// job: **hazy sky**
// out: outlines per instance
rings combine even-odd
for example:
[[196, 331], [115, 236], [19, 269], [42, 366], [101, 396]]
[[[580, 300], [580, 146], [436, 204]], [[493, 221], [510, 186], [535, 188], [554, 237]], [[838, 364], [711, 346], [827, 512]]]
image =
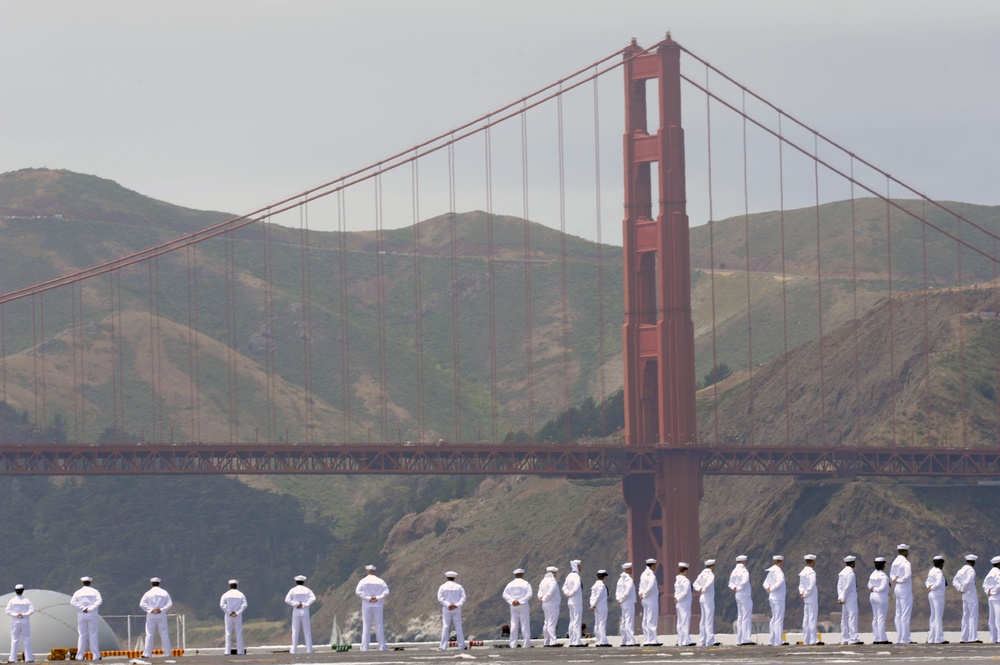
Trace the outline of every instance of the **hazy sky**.
[[[533, 2], [270, 0], [0, 0], [0, 173], [27, 167], [63, 168], [109, 178], [149, 196], [193, 208], [245, 212], [339, 176], [517, 98], [626, 45], [631, 37], [648, 46], [670, 31], [678, 41], [791, 113], [934, 198], [1000, 205], [1000, 2], [993, 0], [731, 1], [694, 0]], [[620, 73], [600, 84], [604, 226], [617, 228], [620, 215]], [[592, 97], [589, 91], [566, 109], [582, 119], [567, 119], [568, 195], [587, 199], [580, 211], [593, 210], [593, 150]], [[493, 199], [496, 212], [521, 214], [520, 173], [509, 167]], [[740, 211], [742, 179], [734, 174], [736, 184], [717, 183], [716, 217]], [[445, 200], [429, 165], [420, 213], [436, 214]], [[555, 184], [547, 156], [533, 166], [532, 197]], [[530, 127], [538, 150], [556, 134], [549, 118], [540, 114]], [[692, 168], [703, 171], [704, 138], [689, 129], [687, 150]], [[558, 225], [558, 213], [549, 201], [530, 206], [545, 223]], [[693, 202], [692, 221], [707, 217], [705, 200]], [[705, 107], [704, 98], [692, 105], [692, 126]], [[773, 207], [771, 199], [750, 197], [752, 207]], [[721, 124], [714, 142], [722, 142], [727, 130]], [[570, 228], [587, 213], [571, 213]]]

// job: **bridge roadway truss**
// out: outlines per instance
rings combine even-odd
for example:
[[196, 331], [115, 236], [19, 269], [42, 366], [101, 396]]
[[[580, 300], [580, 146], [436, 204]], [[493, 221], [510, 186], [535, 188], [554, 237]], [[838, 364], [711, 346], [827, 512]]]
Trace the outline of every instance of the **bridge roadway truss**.
[[814, 477], [911, 476], [978, 478], [1000, 478], [1000, 450], [984, 449], [828, 448], [807, 447], [791, 448], [691, 447], [683, 449], [646, 446], [551, 444], [523, 445], [455, 444], [281, 444], [144, 443], [88, 445], [74, 444], [0, 444], [0, 475], [263, 474], [467, 474], [556, 475], [577, 478], [617, 478], [639, 475], [655, 476], [679, 454], [698, 457], [702, 475], [776, 475]]

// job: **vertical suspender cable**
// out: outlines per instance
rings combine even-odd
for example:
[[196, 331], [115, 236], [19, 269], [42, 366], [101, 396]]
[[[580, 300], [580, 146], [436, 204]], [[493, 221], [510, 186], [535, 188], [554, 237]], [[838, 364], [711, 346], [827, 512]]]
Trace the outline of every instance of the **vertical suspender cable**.
[[593, 81], [594, 115], [595, 173], [595, 217], [597, 252], [598, 286], [598, 323], [599, 347], [598, 364], [600, 399], [600, 433], [603, 440], [607, 435], [607, 400], [605, 362], [605, 317], [604, 304], [605, 300], [603, 262], [601, 182], [600, 137], [599, 102], [599, 81], [595, 66], [595, 77]]
[[39, 413], [39, 380], [38, 359], [39, 347], [37, 325], [37, 311], [36, 298], [33, 294], [31, 301], [32, 327], [32, 353], [33, 375], [33, 394], [34, 406], [32, 416], [35, 434], [34, 442], [38, 443], [38, 433], [43, 425], [40, 421]]
[[311, 280], [310, 276], [309, 235], [308, 202], [304, 200], [299, 207], [300, 219], [300, 276], [302, 297], [303, 355], [303, 373], [305, 394], [304, 415], [304, 440], [308, 443], [313, 442], [313, 430], [315, 426], [313, 415], [312, 339], [311, 332]]
[[345, 196], [343, 190], [337, 193], [338, 213], [338, 273], [340, 285], [340, 325], [342, 386], [343, 412], [343, 439], [345, 443], [351, 443], [351, 384], [349, 330], [349, 294], [347, 278], [348, 273], [347, 264], [348, 257], [347, 248], [347, 221]]
[[110, 318], [111, 325], [110, 344], [110, 349], [112, 396], [112, 402], [111, 406], [112, 416], [112, 426], [115, 437], [113, 441], [120, 442], [121, 440], [119, 435], [121, 431], [119, 427], [118, 410], [117, 364], [116, 319], [117, 314], [115, 304], [115, 276], [118, 271], [109, 272]]
[[852, 302], [853, 312], [852, 317], [854, 346], [853, 350], [854, 356], [854, 365], [853, 372], [855, 379], [855, 413], [854, 442], [859, 445], [863, 442], [860, 440], [861, 426], [862, 401], [861, 384], [861, 374], [859, 344], [859, 329], [860, 325], [857, 300], [857, 257], [856, 238], [857, 234], [856, 213], [856, 204], [854, 170], [855, 158], [851, 155], [850, 163], [851, 219], [851, 245], [852, 267]]
[[226, 313], [226, 343], [228, 390], [229, 443], [237, 441], [237, 370], [235, 366], [234, 352], [235, 346], [235, 276], [233, 244], [232, 234], [227, 232], [224, 236], [225, 268]]
[[189, 436], [191, 441], [201, 441], [200, 423], [200, 338], [198, 310], [198, 292], [197, 247], [193, 245], [187, 248], [188, 319], [189, 345], [190, 420], [190, 429]]
[[565, 166], [564, 144], [563, 97], [561, 93], [557, 96], [558, 136], [559, 213], [560, 225], [561, 293], [562, 319], [563, 372], [565, 420], [566, 427], [565, 432], [567, 442], [572, 441], [572, 427], [569, 367], [569, 311], [567, 273], [566, 211]]
[[[45, 371], [45, 353], [46, 341], [44, 329], [44, 293], [38, 294], [39, 324], [39, 330], [40, 344], [36, 349], [36, 353], [40, 359], [41, 373], [41, 427], [43, 432], [48, 432], [49, 428], [49, 424], [47, 416], [47, 401]], [[50, 442], [51, 437], [47, 436], [41, 442], [46, 443]]]
[[783, 348], [782, 364], [783, 368], [786, 444], [792, 444], [789, 389], [788, 334], [787, 290], [786, 279], [785, 225], [783, 151], [784, 142], [780, 137], [782, 133], [782, 114], [779, 110], [778, 117], [778, 128], [779, 138], [778, 142], [779, 172], [779, 206], [781, 273], [782, 302]]
[[[712, 370], [718, 367], [718, 358], [716, 320], [716, 307], [714, 245], [714, 207], [713, 184], [712, 146], [711, 95], [706, 94], [706, 133], [708, 210], [709, 250], [710, 266], [711, 315], [712, 321], [711, 331], [712, 341]], [[713, 444], [719, 444], [719, 404], [718, 381], [714, 381], [712, 386], [713, 396], [713, 410], [714, 421]], [[706, 77], [705, 90], [709, 90], [709, 81], [710, 69], [706, 67]]]
[[826, 446], [826, 437], [827, 423], [825, 415], [825, 404], [826, 400], [824, 366], [824, 345], [822, 275], [822, 262], [820, 216], [819, 167], [818, 144], [818, 135], [814, 132], [814, 176], [816, 235], [817, 302], [818, 318], [818, 338], [820, 393], [820, 444]]
[[8, 427], [8, 413], [10, 413], [8, 401], [7, 389], [6, 362], [6, 326], [5, 305], [0, 304], [0, 375], [2, 375], [2, 398], [4, 405], [2, 417], [2, 431], [0, 434], [3, 442], [9, 442]]
[[167, 419], [164, 413], [164, 405], [162, 381], [163, 377], [162, 354], [163, 346], [161, 325], [162, 317], [160, 312], [159, 257], [153, 258], [154, 268], [155, 323], [155, 338], [156, 382], [158, 405], [158, 430], [159, 440], [163, 440], [163, 429], [167, 423]]
[[377, 316], [378, 338], [378, 360], [380, 395], [379, 399], [380, 411], [380, 441], [384, 443], [388, 441], [387, 429], [388, 425], [388, 395], [386, 362], [385, 317], [384, 258], [383, 212], [383, 187], [381, 170], [374, 180], [375, 188], [376, 253], [377, 279]]
[[887, 302], [889, 325], [889, 349], [890, 371], [889, 381], [891, 406], [891, 438], [894, 446], [898, 443], [896, 433], [896, 381], [894, 365], [894, 343], [892, 273], [891, 224], [891, 181], [887, 176], [886, 183], [886, 223], [888, 298]]
[[494, 229], [492, 179], [492, 157], [491, 130], [488, 125], [484, 132], [485, 173], [486, 177], [487, 248], [489, 343], [490, 388], [491, 404], [491, 432], [490, 441], [495, 443], [498, 438], [496, 338], [495, 293], [494, 238]]
[[148, 304], [149, 336], [149, 352], [150, 374], [149, 380], [150, 398], [149, 420], [150, 432], [150, 441], [159, 441], [157, 425], [158, 421], [156, 413], [157, 406], [156, 379], [157, 374], [155, 346], [156, 340], [154, 315], [153, 276], [153, 261], [147, 261], [147, 274], [148, 290], [147, 294]]
[[[924, 316], [924, 343], [923, 353], [925, 364], [924, 398], [928, 407], [926, 411], [922, 410], [925, 417], [929, 416], [931, 393], [930, 389], [931, 375], [931, 353], [929, 331], [929, 296], [926, 233], [926, 224], [921, 224], [922, 266], [923, 290], [921, 297], [923, 302]], [[921, 203], [922, 211], [922, 217], [926, 218], [926, 205], [922, 199]], [[997, 263], [993, 262], [994, 268]]]
[[742, 96], [742, 135], [743, 181], [744, 215], [746, 288], [747, 308], [748, 378], [749, 407], [748, 411], [749, 417], [747, 443], [752, 446], [754, 442], [754, 397], [753, 374], [754, 370], [753, 357], [752, 313], [750, 235], [749, 226], [748, 175], [747, 115], [746, 110], [746, 91], [744, 90]]
[[461, 425], [460, 343], [460, 333], [458, 299], [457, 223], [456, 206], [456, 185], [455, 180], [456, 170], [454, 144], [450, 143], [448, 147], [450, 243], [451, 255], [451, 297], [452, 319], [453, 372], [454, 394], [454, 439], [457, 443], [462, 440]]
[[959, 336], [959, 370], [961, 395], [960, 420], [962, 440], [962, 446], [968, 446], [967, 433], [968, 405], [967, 396], [964, 329], [965, 295], [963, 288], [962, 237], [962, 224], [960, 220], [957, 225], [957, 234], [958, 240], [956, 245], [957, 261], [957, 283], [956, 300], [958, 304], [958, 319], [957, 324]]
[[70, 335], [71, 361], [73, 369], [72, 386], [73, 409], [72, 418], [72, 441], [76, 443], [82, 443], [79, 433], [79, 395], [82, 390], [83, 382], [81, 377], [82, 367], [78, 366], [78, 346], [82, 323], [78, 320], [76, 293], [78, 288], [82, 288], [82, 284], [73, 283], [69, 284], [69, 295], [71, 307]]
[[[262, 240], [264, 307], [263, 335], [265, 376], [266, 429], [265, 440], [270, 444], [276, 441], [276, 423], [277, 411], [275, 403], [275, 362], [274, 354], [275, 346], [274, 311], [273, 307], [274, 279], [273, 267], [272, 224], [270, 209], [261, 222]], [[259, 436], [255, 438], [259, 441]]]
[[422, 309], [421, 270], [420, 212], [419, 175], [419, 161], [415, 159], [411, 164], [412, 190], [412, 207], [413, 221], [412, 225], [413, 249], [414, 301], [414, 316], [416, 351], [417, 357], [416, 367], [417, 401], [417, 440], [424, 442], [424, 414], [425, 410], [424, 393]]
[[524, 269], [525, 273], [524, 294], [525, 320], [525, 357], [527, 373], [527, 433], [530, 443], [535, 441], [534, 409], [533, 338], [532, 310], [531, 301], [532, 294], [531, 281], [531, 253], [529, 207], [529, 172], [527, 118], [527, 109], [520, 113], [521, 129], [522, 186], [524, 254]]

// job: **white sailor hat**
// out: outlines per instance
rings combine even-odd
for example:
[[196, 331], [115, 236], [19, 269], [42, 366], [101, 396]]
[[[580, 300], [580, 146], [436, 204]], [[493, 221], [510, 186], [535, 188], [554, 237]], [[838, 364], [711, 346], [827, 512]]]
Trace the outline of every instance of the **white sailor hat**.
[[885, 563], [886, 561], [885, 557], [879, 556], [874, 559], [875, 564], [876, 563], [880, 563], [878, 562]]
[[853, 555], [849, 555], [844, 557], [844, 559], [843, 559], [845, 563], [855, 562], [857, 558]]
[[633, 566], [632, 562], [626, 562], [621, 565], [621, 568], [624, 569], [633, 567]]
[[376, 566], [372, 564], [368, 564], [363, 568], [366, 570], [377, 570]]
[[524, 574], [524, 572], [525, 572], [523, 568], [517, 568], [512, 571], [512, 574], [516, 575], [520, 574]]
[[554, 566], [548, 566], [546, 569], [547, 572], [558, 572], [558, 567]]
[[945, 560], [943, 556], [941, 555], [937, 555], [932, 558], [932, 561], [943, 561]]
[[1000, 563], [1000, 556], [996, 556], [991, 559], [991, 564], [996, 564]]
[[80, 578], [81, 583], [82, 582], [93, 582], [92, 577], [88, 576], [84, 576]]
[[802, 558], [807, 561], [815, 561], [817, 557], [813, 554], [807, 554]]
[[773, 561], [783, 561], [784, 559], [783, 555], [773, 555], [772, 558]]
[[575, 559], [570, 561], [571, 564], [575, 564], [578, 565], [582, 563], [582, 561], [578, 559]]
[[686, 562], [681, 561], [677, 563], [678, 567], [689, 568], [689, 564]]
[[303, 582], [307, 580], [307, 577], [303, 575], [298, 575], [294, 577], [294, 581], [299, 582]]
[[597, 571], [596, 575], [599, 576], [605, 576], [607, 575], [607, 571], [605, 569], [601, 569]]
[[161, 583], [161, 579], [158, 577], [151, 577], [150, 579], [150, 583], [155, 584]]
[[901, 544], [897, 545], [897, 550], [907, 550], [907, 552], [910, 548], [908, 544], [903, 543], [899, 543]]
[[746, 562], [747, 560], [747, 556], [745, 555], [738, 555], [735, 560], [738, 562]]
[[708, 566], [712, 566], [716, 564], [716, 560], [714, 559], [708, 559], [704, 561], [704, 565], [707, 567]]
[[22, 584], [16, 584], [14, 588], [16, 590], [14, 591], [20, 590], [24, 590], [24, 585]]
[[445, 573], [445, 577], [448, 578], [457, 577], [457, 572], [453, 571], [448, 571], [446, 572]]
[[657, 562], [658, 561], [654, 558], [649, 558], [644, 562], [648, 565], [649, 564], [656, 564]]
[[238, 585], [238, 580], [236, 579], [230, 579], [228, 582], [229, 585]]
[[966, 554], [964, 558], [965, 561], [975, 561], [979, 558], [976, 555], [972, 554]]

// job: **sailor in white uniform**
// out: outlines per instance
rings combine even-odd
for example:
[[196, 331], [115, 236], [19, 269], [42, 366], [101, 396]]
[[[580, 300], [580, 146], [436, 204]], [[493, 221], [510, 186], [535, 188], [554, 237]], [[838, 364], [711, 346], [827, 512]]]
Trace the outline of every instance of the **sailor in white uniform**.
[[592, 585], [589, 602], [590, 608], [594, 613], [594, 628], [595, 646], [602, 647], [610, 646], [607, 637], [608, 598], [609, 591], [604, 580], [607, 576], [606, 570], [602, 569], [597, 571], [597, 581]]
[[466, 593], [463, 586], [455, 581], [457, 577], [457, 573], [453, 571], [446, 571], [445, 576], [447, 581], [440, 586], [437, 593], [437, 599], [442, 607], [442, 635], [439, 650], [446, 650], [450, 641], [450, 628], [454, 624], [457, 645], [461, 649], [466, 649], [468, 645], [465, 641], [462, 624], [462, 607], [466, 600]]
[[18, 652], [18, 643], [20, 642], [26, 662], [34, 662], [34, 656], [31, 646], [30, 623], [30, 616], [36, 611], [31, 601], [23, 595], [24, 589], [23, 583], [14, 586], [15, 594], [8, 602], [5, 612], [10, 617], [11, 631], [11, 645], [8, 662], [12, 663], [17, 660]]
[[545, 574], [537, 589], [537, 597], [542, 606], [544, 620], [543, 629], [544, 647], [550, 647], [563, 646], [558, 641], [556, 630], [561, 602], [559, 585], [555, 575], [559, 569], [554, 566], [547, 566]]
[[783, 637], [784, 630], [783, 626], [786, 602], [786, 579], [783, 570], [783, 555], [774, 555], [772, 559], [773, 565], [765, 571], [767, 574], [762, 586], [768, 594], [768, 600], [771, 612], [771, 616], [769, 624], [769, 646], [775, 646], [787, 645]]
[[620, 623], [619, 627], [620, 637], [620, 647], [636, 646], [634, 630], [634, 609], [636, 601], [636, 592], [633, 577], [633, 569], [631, 561], [621, 565], [622, 571], [616, 585], [616, 601], [620, 607]]
[[304, 584], [308, 577], [298, 574], [294, 579], [296, 584], [286, 593], [285, 604], [292, 607], [291, 626], [291, 642], [290, 653], [297, 654], [300, 631], [302, 636], [307, 653], [314, 653], [311, 631], [310, 607], [316, 600], [315, 594]]
[[973, 554], [966, 554], [965, 559], [965, 564], [955, 575], [952, 582], [955, 589], [962, 593], [962, 600], [961, 643], [980, 643], [978, 636], [978, 591], [974, 567], [978, 557]]
[[882, 557], [875, 557], [874, 562], [874, 568], [869, 578], [868, 585], [873, 616], [872, 620], [873, 644], [889, 644], [886, 629], [888, 602], [889, 579], [884, 570], [887, 561]]
[[799, 575], [799, 594], [803, 601], [803, 644], [808, 645], [824, 644], [818, 638], [817, 632], [818, 596], [815, 568], [816, 555], [806, 554], [804, 558], [805, 564]]
[[655, 572], [657, 565], [656, 559], [651, 558], [646, 560], [646, 568], [641, 575], [638, 593], [642, 605], [643, 613], [641, 624], [643, 633], [643, 646], [662, 646], [658, 639], [659, 587]]
[[714, 586], [715, 582], [714, 568], [716, 564], [716, 559], [707, 559], [704, 563], [704, 568], [692, 584], [693, 590], [699, 593], [700, 618], [698, 646], [716, 646], [714, 628], [715, 594]]
[[936, 644], [945, 643], [943, 632], [943, 612], [945, 604], [945, 594], [947, 583], [943, 572], [944, 556], [934, 556], [932, 562], [932, 567], [928, 572], [925, 582], [930, 610], [927, 643]]
[[856, 559], [855, 555], [849, 555], [843, 558], [845, 566], [838, 575], [837, 589], [838, 603], [841, 607], [841, 644], [848, 645], [861, 644], [858, 632], [858, 617], [857, 584], [855, 571]]
[[897, 633], [897, 644], [907, 644], [911, 643], [910, 634], [910, 626], [912, 610], [912, 576], [911, 565], [908, 559], [909, 545], [902, 543], [897, 546], [898, 555], [891, 565], [889, 575], [893, 590], [895, 601], [895, 626]]
[[528, 648], [532, 647], [531, 640], [529, 602], [533, 595], [533, 590], [530, 584], [523, 577], [525, 571], [520, 567], [513, 571], [514, 579], [507, 584], [502, 594], [503, 599], [507, 602], [510, 608], [510, 648], [516, 648], [519, 630], [523, 637], [523, 647]]
[[141, 609], [146, 612], [145, 635], [145, 643], [142, 658], [151, 658], [153, 650], [154, 634], [158, 631], [164, 656], [172, 656], [169, 635], [168, 612], [172, 605], [172, 600], [168, 592], [160, 587], [161, 579], [153, 576], [150, 580], [151, 587], [142, 597], [139, 604]]
[[751, 639], [752, 627], [752, 590], [750, 584], [749, 573], [745, 565], [747, 559], [747, 555], [738, 555], [736, 559], [736, 564], [729, 578], [729, 587], [734, 593], [737, 606], [736, 636], [738, 645], [752, 645]]
[[375, 574], [376, 568], [373, 564], [365, 565], [366, 576], [361, 579], [356, 587], [356, 595], [361, 598], [362, 608], [362, 628], [361, 651], [365, 652], [369, 650], [371, 628], [375, 629], [379, 651], [387, 651], [387, 645], [384, 635], [384, 619], [383, 612], [384, 600], [389, 594], [389, 589], [385, 581]]
[[691, 583], [686, 574], [689, 567], [687, 562], [678, 562], [678, 573], [675, 578], [674, 589], [674, 595], [676, 607], [676, 628], [678, 639], [678, 646], [695, 646], [690, 637], [690, 621], [692, 594], [691, 589]]
[[991, 559], [992, 567], [989, 572], [985, 577], [982, 584], [983, 591], [987, 598], [989, 614], [989, 623], [990, 641], [995, 644], [1000, 642], [1000, 556], [996, 556]]
[[98, 610], [103, 600], [99, 591], [92, 586], [92, 577], [86, 576], [81, 578], [82, 587], [71, 596], [70, 605], [77, 610], [77, 621], [78, 639], [76, 660], [82, 660], [86, 651], [90, 650], [93, 660], [101, 660], [98, 636], [99, 620]]
[[570, 560], [571, 571], [566, 577], [562, 586], [562, 594], [566, 598], [569, 617], [569, 623], [568, 630], [570, 647], [579, 647], [586, 646], [581, 641], [583, 606], [582, 583], [580, 576], [581, 560]]
[[232, 647], [233, 639], [235, 635], [236, 648], [235, 655], [246, 655], [243, 637], [242, 616], [248, 604], [246, 597], [238, 588], [238, 580], [231, 578], [228, 582], [229, 588], [220, 598], [220, 608], [223, 612], [224, 616], [225, 637], [224, 642], [224, 655], [233, 655]]

